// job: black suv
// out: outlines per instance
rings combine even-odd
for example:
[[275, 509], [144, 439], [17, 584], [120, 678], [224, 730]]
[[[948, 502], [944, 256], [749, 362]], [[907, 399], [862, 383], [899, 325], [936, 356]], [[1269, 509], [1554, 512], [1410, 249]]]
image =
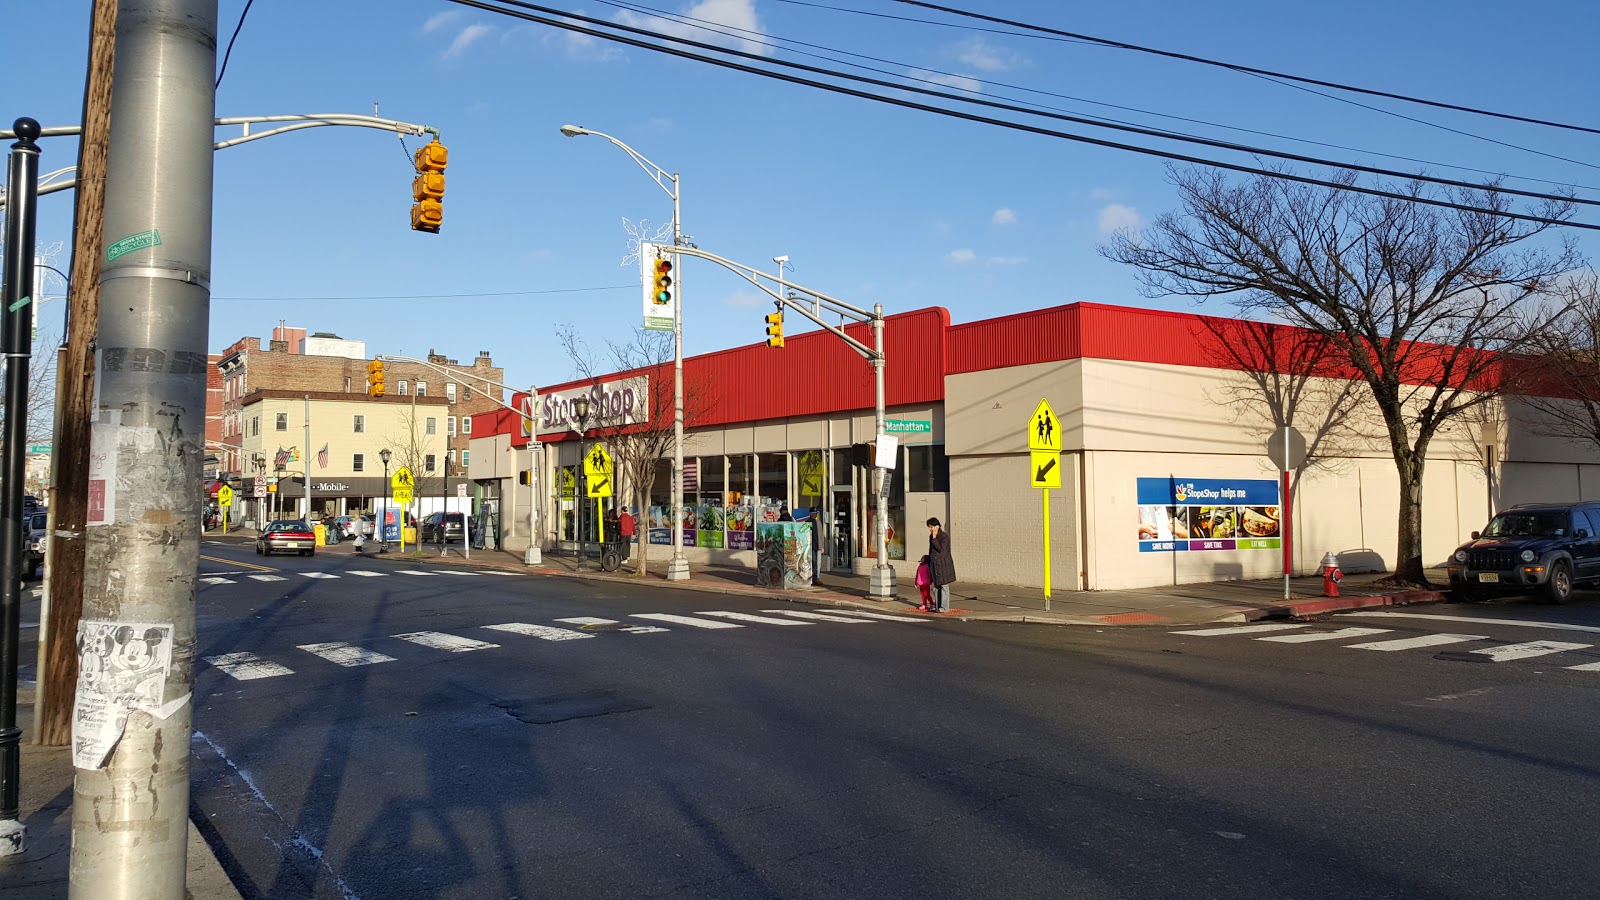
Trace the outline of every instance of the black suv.
[[422, 521], [419, 539], [421, 543], [455, 542], [462, 539], [464, 529], [475, 523], [468, 523], [461, 512], [435, 512], [425, 517]]
[[1456, 549], [1447, 567], [1452, 587], [1460, 599], [1471, 601], [1492, 595], [1542, 592], [1555, 603], [1567, 601], [1576, 585], [1600, 585], [1600, 504], [1523, 504], [1503, 511], [1492, 518], [1482, 533], [1472, 532], [1472, 541]]

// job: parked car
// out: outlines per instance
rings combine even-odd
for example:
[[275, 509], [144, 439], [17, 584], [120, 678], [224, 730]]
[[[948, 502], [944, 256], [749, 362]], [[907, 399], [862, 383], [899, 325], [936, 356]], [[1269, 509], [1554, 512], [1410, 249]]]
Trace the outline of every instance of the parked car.
[[47, 514], [44, 510], [28, 513], [24, 521], [26, 549], [25, 557], [27, 573], [27, 577], [32, 578], [38, 575], [43, 564], [48, 547]]
[[301, 555], [310, 556], [315, 552], [315, 533], [305, 521], [291, 520], [277, 520], [269, 523], [259, 536], [256, 543], [256, 551], [258, 555], [269, 555], [276, 551], [294, 551]]
[[1567, 503], [1563, 504], [1526, 504], [1512, 507], [1494, 516], [1482, 532], [1472, 532], [1472, 540], [1455, 551], [1447, 567], [1452, 587], [1460, 600], [1473, 601], [1496, 595], [1543, 592], [1552, 602], [1565, 603], [1576, 586], [1600, 586], [1600, 504]]
[[448, 513], [436, 512], [424, 517], [418, 539], [423, 543], [439, 543], [442, 535], [444, 542], [454, 542], [462, 539], [469, 520], [463, 513], [455, 512]]

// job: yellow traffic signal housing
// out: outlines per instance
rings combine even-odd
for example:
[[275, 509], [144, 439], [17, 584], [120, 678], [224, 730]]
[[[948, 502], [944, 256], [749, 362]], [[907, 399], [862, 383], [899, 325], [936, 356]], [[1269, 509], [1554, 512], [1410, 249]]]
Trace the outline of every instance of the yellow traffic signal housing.
[[657, 305], [669, 305], [673, 298], [672, 288], [673, 280], [671, 276], [672, 264], [666, 257], [658, 257], [653, 268], [654, 275], [653, 284], [654, 291], [652, 297], [653, 302]]
[[767, 347], [784, 348], [783, 314], [781, 309], [765, 316], [767, 340]]
[[386, 392], [385, 384], [384, 365], [383, 360], [374, 360], [367, 365], [368, 377], [368, 395], [375, 398], [384, 396]]
[[442, 200], [446, 185], [444, 171], [448, 163], [448, 149], [436, 139], [417, 150], [414, 156], [415, 168], [418, 174], [413, 181], [414, 204], [411, 209], [411, 226], [413, 230], [438, 233], [442, 224]]

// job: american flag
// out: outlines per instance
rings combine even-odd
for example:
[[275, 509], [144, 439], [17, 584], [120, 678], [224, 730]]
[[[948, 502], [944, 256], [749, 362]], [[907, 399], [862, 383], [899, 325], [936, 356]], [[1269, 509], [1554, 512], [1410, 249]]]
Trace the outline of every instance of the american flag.
[[274, 465], [274, 469], [284, 469], [291, 458], [290, 452], [280, 447], [275, 456]]
[[317, 452], [317, 461], [320, 468], [324, 469], [328, 467], [329, 446], [326, 442], [323, 447]]

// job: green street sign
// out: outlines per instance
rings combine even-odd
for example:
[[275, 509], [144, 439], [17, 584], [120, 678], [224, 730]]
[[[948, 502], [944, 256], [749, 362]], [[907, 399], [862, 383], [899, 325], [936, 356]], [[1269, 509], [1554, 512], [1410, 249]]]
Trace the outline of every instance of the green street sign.
[[890, 434], [925, 433], [931, 433], [931, 421], [922, 420], [885, 419], [885, 433]]
[[37, 444], [30, 445], [27, 452], [31, 454], [48, 454], [52, 452], [52, 444]]

